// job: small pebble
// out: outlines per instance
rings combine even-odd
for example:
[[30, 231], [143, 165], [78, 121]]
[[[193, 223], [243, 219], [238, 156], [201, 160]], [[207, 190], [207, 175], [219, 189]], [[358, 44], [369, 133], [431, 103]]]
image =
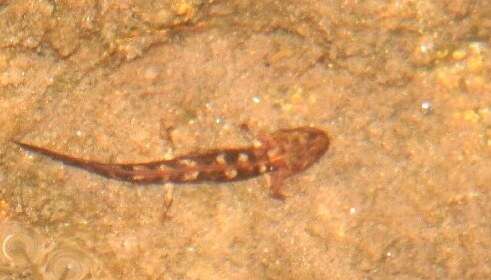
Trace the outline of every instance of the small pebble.
[[215, 123], [220, 125], [221, 124], [225, 123], [224, 122], [224, 119], [222, 117], [218, 117], [215, 119]]
[[150, 67], [146, 69], [145, 68], [143, 76], [147, 80], [153, 81], [158, 77], [159, 73], [158, 69], [155, 67]]
[[424, 114], [428, 114], [432, 112], [432, 105], [431, 101], [426, 100], [421, 102], [421, 109]]
[[420, 47], [420, 52], [423, 53], [427, 53], [432, 50], [434, 49], [434, 44], [430, 41], [428, 42], [424, 42], [420, 44], [419, 49]]

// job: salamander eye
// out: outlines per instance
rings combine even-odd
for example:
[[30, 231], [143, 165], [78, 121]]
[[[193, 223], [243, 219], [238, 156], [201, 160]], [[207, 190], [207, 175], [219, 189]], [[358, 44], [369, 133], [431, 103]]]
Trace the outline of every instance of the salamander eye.
[[314, 140], [318, 138], [320, 136], [316, 133], [308, 133], [307, 135], [307, 139], [311, 141], [312, 140]]

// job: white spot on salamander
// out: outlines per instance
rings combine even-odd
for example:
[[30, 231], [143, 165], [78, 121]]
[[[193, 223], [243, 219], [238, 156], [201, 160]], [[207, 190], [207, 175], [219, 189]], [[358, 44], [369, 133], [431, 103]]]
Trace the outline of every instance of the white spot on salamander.
[[261, 173], [265, 173], [267, 170], [268, 169], [266, 165], [264, 164], [260, 164], [259, 167], [259, 172]]
[[190, 172], [184, 173], [183, 180], [186, 181], [191, 181], [195, 180], [199, 176], [199, 172], [197, 171], [192, 171]]
[[216, 161], [217, 163], [223, 165], [225, 165], [227, 163], [225, 158], [225, 154], [219, 154], [218, 156], [217, 154]]
[[158, 169], [163, 171], [164, 170], [169, 170], [170, 169], [167, 165], [163, 164], [160, 164], [158, 167]]
[[144, 177], [146, 176], [140, 175], [135, 175], [131, 178], [136, 181], [140, 181], [146, 178]]
[[132, 170], [137, 171], [148, 170], [148, 168], [146, 166], [142, 165], [133, 165], [132, 168]]
[[260, 148], [264, 145], [263, 144], [260, 140], [256, 139], [255, 138], [252, 142], [253, 147], [256, 148]]
[[238, 161], [242, 163], [248, 162], [249, 160], [249, 156], [247, 154], [243, 153], [239, 153], [238, 157]]
[[194, 161], [189, 159], [181, 159], [183, 160], [179, 160], [179, 164], [184, 165], [189, 167], [193, 167], [197, 165], [198, 164]]
[[238, 173], [236, 169], [228, 169], [225, 171], [225, 175], [228, 179], [232, 179], [236, 177]]

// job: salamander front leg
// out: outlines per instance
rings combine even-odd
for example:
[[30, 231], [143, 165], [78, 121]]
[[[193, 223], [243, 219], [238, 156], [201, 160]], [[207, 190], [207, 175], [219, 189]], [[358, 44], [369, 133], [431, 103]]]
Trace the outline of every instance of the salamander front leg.
[[288, 177], [288, 173], [282, 170], [278, 170], [273, 172], [266, 175], [267, 182], [270, 189], [271, 195], [274, 198], [283, 201], [285, 200], [287, 196], [282, 192], [282, 188], [284, 183], [284, 179]]
[[254, 131], [250, 128], [248, 124], [244, 123], [240, 125], [240, 129], [245, 133], [246, 133], [249, 138], [253, 139], [254, 144], [258, 144], [262, 146], [269, 147], [273, 147], [277, 145], [276, 141], [271, 136], [270, 134], [263, 131]]

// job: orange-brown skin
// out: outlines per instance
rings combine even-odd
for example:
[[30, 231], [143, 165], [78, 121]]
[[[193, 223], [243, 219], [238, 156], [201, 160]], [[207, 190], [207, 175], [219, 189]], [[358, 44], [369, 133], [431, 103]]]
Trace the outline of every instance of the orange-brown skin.
[[162, 182], [191, 183], [210, 181], [224, 182], [242, 180], [268, 173], [271, 175], [271, 185], [272, 195], [276, 198], [283, 198], [281, 187], [284, 179], [306, 169], [319, 160], [321, 156], [325, 154], [329, 146], [329, 140], [324, 131], [315, 128], [303, 127], [291, 129], [282, 129], [261, 138], [261, 145], [257, 147], [250, 147], [213, 150], [202, 153], [183, 155], [170, 160], [165, 160], [141, 163], [119, 164], [110, 164], [81, 159], [62, 154], [43, 148], [20, 142], [15, 142], [23, 148], [32, 151], [40, 153], [57, 160], [111, 178], [137, 183], [158, 183]]

